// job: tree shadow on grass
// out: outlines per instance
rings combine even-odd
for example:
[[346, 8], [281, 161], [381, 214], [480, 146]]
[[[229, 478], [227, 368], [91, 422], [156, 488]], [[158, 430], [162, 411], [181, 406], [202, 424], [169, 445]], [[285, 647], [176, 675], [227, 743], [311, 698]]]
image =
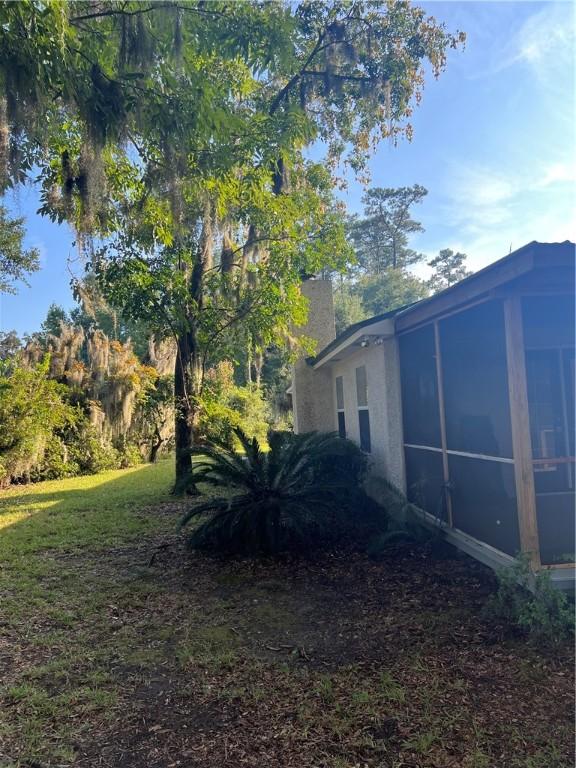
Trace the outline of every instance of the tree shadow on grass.
[[139, 513], [146, 507], [158, 506], [159, 513], [169, 505], [176, 506], [169, 494], [173, 481], [173, 463], [168, 459], [155, 465], [142, 465], [130, 470], [105, 472], [98, 475], [72, 478], [9, 489], [0, 493], [0, 560], [23, 556], [45, 549], [61, 548], [67, 550], [79, 547], [93, 546], [97, 548], [114, 544], [125, 538], [130, 538], [166, 525], [166, 515], [151, 516]]

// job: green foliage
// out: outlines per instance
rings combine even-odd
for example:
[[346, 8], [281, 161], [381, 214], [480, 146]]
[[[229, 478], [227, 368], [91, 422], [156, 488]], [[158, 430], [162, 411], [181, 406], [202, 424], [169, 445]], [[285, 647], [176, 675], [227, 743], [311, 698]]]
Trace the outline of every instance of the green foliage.
[[0, 369], [0, 485], [9, 483], [11, 479], [18, 480], [27, 480], [33, 467], [41, 462], [48, 442], [54, 430], [74, 421], [77, 412], [63, 399], [67, 388], [48, 378], [49, 356], [42, 363], [31, 368], [16, 364], [11, 366], [4, 364], [5, 374]]
[[152, 386], [148, 386], [144, 391], [139, 402], [136, 427], [133, 436], [147, 453], [148, 461], [155, 462], [159, 457], [159, 453], [170, 447], [173, 442], [173, 425], [174, 419], [173, 404], [174, 398], [173, 375], [168, 376], [158, 376], [154, 381]]
[[[63, 217], [78, 215], [83, 226], [101, 226], [107, 197], [96, 193], [103, 176], [113, 190], [132, 149], [125, 146], [127, 136], [140, 154], [154, 164], [159, 185], [181, 169], [181, 157], [188, 158], [198, 177], [207, 169], [227, 167], [228, 155], [272, 165], [280, 178], [289, 173], [292, 147], [301, 148], [319, 136], [327, 145], [331, 162], [345, 157], [356, 171], [365, 168], [373, 146], [385, 137], [411, 136], [410, 116], [413, 100], [421, 97], [426, 67], [437, 77], [445, 66], [447, 50], [464, 43], [463, 33], [451, 34], [421, 9], [402, 3], [373, 2], [351, 6], [346, 2], [277, 4], [213, 2], [207, 14], [203, 2], [187, 2], [184, 13], [175, 13], [172, 4], [111, 3], [22, 2], [0, 5], [0, 26], [3, 36], [0, 66], [4, 183], [19, 183], [36, 163], [42, 168], [47, 213]], [[165, 231], [166, 220], [158, 214], [157, 231]], [[119, 153], [113, 164], [109, 155]]]
[[63, 478], [81, 474], [91, 474], [110, 469], [131, 467], [142, 462], [142, 455], [138, 447], [124, 435], [113, 440], [90, 422], [86, 392], [73, 389], [55, 380], [50, 374], [51, 362], [50, 355], [46, 355], [42, 363], [35, 365], [26, 364], [16, 356], [0, 362], [0, 486], [15, 483]]
[[62, 324], [70, 324], [70, 317], [66, 311], [60, 306], [55, 303], [52, 303], [49, 308], [45, 319], [41, 325], [41, 332], [37, 336], [45, 343], [48, 335], [57, 337], [61, 335]]
[[23, 247], [24, 231], [23, 226], [24, 218], [15, 219], [10, 217], [6, 208], [0, 204], [0, 293], [16, 293], [15, 283], [19, 281], [26, 283], [26, 277], [28, 273], [37, 271], [39, 267], [39, 251], [34, 248], [26, 250]]
[[118, 454], [118, 460], [115, 468], [125, 469], [135, 467], [144, 462], [143, 460], [142, 454], [138, 446], [130, 442], [124, 437], [114, 446]]
[[287, 393], [287, 389], [291, 385], [292, 375], [293, 355], [285, 344], [277, 344], [269, 347], [264, 350], [262, 357], [261, 385], [264, 391], [266, 401], [269, 405], [271, 416], [271, 422], [274, 429], [291, 431], [292, 423], [292, 410]]
[[412, 187], [368, 189], [363, 198], [364, 208], [364, 217], [352, 217], [348, 224], [348, 234], [355, 253], [355, 263], [348, 269], [346, 278], [341, 278], [335, 294], [335, 308], [338, 332], [350, 325], [371, 316], [385, 313], [425, 298], [430, 291], [428, 283], [409, 271], [409, 267], [421, 261], [425, 257], [409, 246], [409, 237], [423, 230], [422, 224], [411, 217], [411, 207], [421, 202], [427, 194], [427, 189], [415, 183]]
[[79, 280], [73, 281], [73, 293], [79, 305], [70, 312], [69, 322], [76, 326], [82, 327], [87, 335], [92, 330], [96, 328], [102, 331], [109, 339], [126, 343], [130, 340], [133, 348], [140, 360], [144, 359], [148, 351], [148, 341], [151, 335], [150, 331], [147, 325], [141, 321], [128, 319], [106, 301], [98, 285], [95, 275], [88, 272]]
[[[89, 262], [111, 304], [128, 320], [143, 321], [155, 332], [178, 341], [179, 364], [175, 378], [176, 452], [179, 480], [190, 471], [182, 457], [192, 442], [205, 368], [222, 360], [223, 339], [233, 326], [250, 335], [261, 349], [287, 338], [292, 327], [305, 322], [307, 309], [298, 289], [302, 274], [344, 268], [349, 254], [340, 212], [332, 199], [331, 169], [344, 158], [357, 173], [363, 171], [375, 146], [385, 137], [411, 136], [412, 101], [420, 98], [427, 68], [437, 77], [445, 66], [448, 49], [458, 47], [465, 40], [408, 3], [297, 2], [292, 4], [211, 2], [208, 12], [204, 2], [189, 2], [180, 10], [171, 3], [38, 3], [30, 1], [0, 4], [3, 43], [0, 55], [0, 160], [0, 181], [19, 184], [35, 166], [42, 188], [42, 214], [74, 224], [81, 247], [87, 236], [99, 235], [104, 246]], [[309, 163], [304, 150], [319, 138], [327, 149], [328, 163]]]
[[359, 269], [369, 275], [378, 275], [389, 269], [403, 269], [422, 260], [423, 256], [409, 247], [408, 240], [410, 235], [423, 231], [422, 225], [411, 217], [410, 210], [412, 206], [421, 202], [428, 193], [421, 185], [416, 184], [411, 187], [389, 188], [372, 188], [367, 190], [362, 199], [364, 206], [364, 219], [353, 218], [350, 227], [350, 234], [355, 250]]
[[442, 249], [435, 258], [428, 262], [428, 265], [434, 269], [434, 273], [428, 282], [430, 289], [434, 292], [440, 291], [458, 282], [468, 276], [472, 274], [465, 266], [467, 255], [460, 252], [455, 253], [450, 249]]
[[340, 334], [350, 326], [355, 324], [369, 317], [369, 313], [363, 302], [361, 292], [357, 288], [356, 284], [351, 283], [348, 279], [340, 278], [334, 290], [334, 304], [336, 335]]
[[47, 439], [43, 455], [41, 459], [31, 468], [29, 478], [31, 482], [37, 482], [45, 480], [52, 480], [72, 477], [80, 474], [80, 468], [76, 461], [71, 457], [69, 448], [61, 436], [53, 432]]
[[261, 443], [265, 442], [270, 423], [270, 410], [264, 398], [262, 390], [253, 385], [239, 386], [234, 383], [234, 367], [229, 361], [223, 361], [207, 373], [205, 387], [200, 400], [200, 420], [198, 432], [201, 440], [224, 442], [232, 439], [234, 429], [239, 428], [251, 439], [255, 438]]
[[354, 292], [361, 297], [362, 305], [368, 316], [380, 314], [411, 304], [424, 298], [428, 295], [428, 289], [426, 283], [410, 273], [402, 269], [388, 269], [378, 275], [361, 277], [354, 285]]
[[531, 571], [529, 557], [520, 555], [512, 567], [497, 571], [498, 587], [485, 606], [484, 614], [489, 619], [520, 630], [540, 642], [555, 644], [568, 639], [574, 635], [574, 607], [565, 595], [552, 584], [549, 571], [542, 570], [535, 574]]
[[32, 482], [60, 479], [80, 475], [91, 475], [107, 470], [133, 467], [143, 462], [138, 447], [121, 439], [116, 447], [102, 436], [79, 409], [75, 409], [74, 417], [62, 429], [58, 429], [48, 436], [43, 454], [35, 462], [31, 467], [28, 479]]
[[78, 467], [78, 474], [94, 474], [105, 470], [119, 468], [120, 464], [119, 452], [111, 444], [104, 442], [101, 436], [92, 424], [84, 420], [79, 426], [73, 438], [69, 438], [68, 444], [71, 457]]
[[427, 297], [429, 290], [427, 283], [406, 270], [389, 268], [377, 275], [362, 275], [353, 279], [347, 278], [339, 281], [334, 294], [334, 303], [337, 334], [343, 332], [347, 327], [367, 318], [403, 307]]
[[0, 361], [6, 361], [14, 358], [21, 349], [22, 343], [15, 330], [5, 332], [0, 331]]
[[341, 539], [367, 526], [385, 526], [385, 519], [381, 510], [368, 500], [360, 485], [361, 478], [366, 468], [366, 458], [355, 444], [331, 434], [292, 435], [288, 433], [271, 433], [268, 438], [269, 451], [265, 452], [255, 438], [251, 440], [238, 428], [233, 431], [244, 452], [244, 456], [228, 446], [213, 444], [203, 449], [205, 457], [195, 468], [195, 480], [230, 490], [230, 495], [211, 499], [204, 503], [191, 507], [181, 522], [182, 527], [198, 516], [209, 515], [189, 536], [189, 547], [227, 553], [254, 556], [276, 554], [283, 551], [308, 549]]

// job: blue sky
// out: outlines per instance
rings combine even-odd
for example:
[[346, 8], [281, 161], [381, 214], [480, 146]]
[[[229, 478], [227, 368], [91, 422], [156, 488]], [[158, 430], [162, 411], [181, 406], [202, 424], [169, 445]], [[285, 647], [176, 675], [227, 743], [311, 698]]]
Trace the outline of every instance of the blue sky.
[[[445, 246], [468, 253], [470, 268], [476, 270], [532, 240], [549, 241], [576, 240], [575, 16], [572, 2], [454, 2], [423, 2], [425, 9], [450, 29], [462, 29], [468, 34], [465, 51], [451, 51], [446, 72], [436, 81], [429, 77], [422, 102], [413, 114], [414, 139], [394, 147], [385, 143], [371, 161], [372, 185], [390, 187], [420, 183], [430, 190], [427, 199], [413, 212], [427, 230], [412, 241], [414, 247], [431, 256]], [[30, 279], [31, 287], [21, 286], [17, 296], [0, 296], [0, 331], [13, 328], [22, 334], [38, 329], [52, 301], [71, 308], [70, 275], [82, 273], [70, 230], [35, 215], [38, 203], [35, 191], [29, 187], [6, 199], [13, 211], [26, 217], [27, 243], [41, 249], [42, 270]], [[352, 181], [343, 195], [351, 211], [361, 211], [362, 186]]]

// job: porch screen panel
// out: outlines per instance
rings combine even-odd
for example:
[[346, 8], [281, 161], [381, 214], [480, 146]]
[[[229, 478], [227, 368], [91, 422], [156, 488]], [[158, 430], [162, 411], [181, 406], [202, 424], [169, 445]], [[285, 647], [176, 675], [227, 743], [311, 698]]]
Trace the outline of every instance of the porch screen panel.
[[514, 470], [513, 464], [495, 461], [450, 455], [449, 460], [453, 522], [454, 527], [512, 556], [516, 555], [520, 550]]
[[555, 494], [536, 494], [536, 506], [541, 562], [546, 565], [575, 562], [574, 543], [576, 534], [575, 525], [574, 496], [573, 492]]
[[447, 450], [496, 457], [512, 457], [512, 443], [503, 306], [500, 301], [488, 301], [444, 319], [439, 324], [446, 422]]
[[437, 451], [405, 447], [405, 460], [407, 491], [407, 496], [410, 502], [438, 518], [442, 520], [446, 520], [446, 501], [443, 489], [444, 484], [442, 454]]
[[438, 391], [437, 383], [434, 330], [432, 324], [401, 336], [399, 340], [404, 441], [407, 444], [441, 447], [441, 442]]
[[576, 379], [575, 362], [575, 350], [572, 348], [563, 350], [562, 357], [564, 380], [564, 386], [566, 397], [566, 413], [568, 428], [568, 448], [570, 456], [575, 456], [576, 421], [575, 406]]
[[535, 466], [535, 487], [537, 493], [557, 492], [569, 490], [568, 468], [568, 464], [547, 463], [543, 460], [568, 456], [567, 431], [564, 426], [565, 418], [561, 377], [561, 359], [557, 350], [526, 350], [526, 374], [532, 450], [533, 459], [538, 462]]
[[574, 296], [566, 293], [561, 295], [531, 296], [524, 297], [522, 301], [522, 308], [524, 341], [526, 348], [544, 348], [557, 347], [574, 348], [575, 338], [574, 311], [575, 312]]
[[536, 508], [541, 560], [543, 564], [550, 565], [575, 561], [574, 544], [575, 531], [574, 512], [575, 507], [574, 422], [574, 296], [566, 294], [547, 296], [527, 296], [522, 299], [523, 328], [526, 351], [526, 375], [536, 501]]

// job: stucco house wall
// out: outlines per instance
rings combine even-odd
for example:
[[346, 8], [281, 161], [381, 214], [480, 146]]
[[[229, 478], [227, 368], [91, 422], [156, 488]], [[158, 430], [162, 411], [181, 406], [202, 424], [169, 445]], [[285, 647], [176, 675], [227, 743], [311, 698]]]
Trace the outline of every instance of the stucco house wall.
[[[297, 433], [312, 431], [336, 431], [338, 427], [336, 400], [336, 377], [343, 376], [344, 404], [347, 437], [360, 444], [356, 383], [356, 367], [366, 366], [371, 443], [370, 462], [372, 479], [385, 478], [404, 491], [405, 485], [398, 347], [396, 337], [367, 337], [366, 346], [352, 345], [339, 359], [327, 361], [320, 366], [303, 356], [294, 364], [292, 394], [294, 428]], [[328, 280], [306, 280], [300, 289], [309, 302], [308, 322], [296, 332], [317, 341], [316, 352], [328, 346], [335, 338], [335, 328], [332, 287]]]
[[[372, 475], [385, 478], [404, 490], [404, 473], [400, 393], [397, 347], [396, 339], [386, 339], [377, 344], [361, 347], [344, 359], [329, 365], [334, 393], [336, 377], [343, 376], [344, 404], [347, 437], [359, 444], [360, 440], [356, 386], [356, 368], [363, 365], [366, 369], [371, 440], [370, 462]], [[321, 373], [325, 369], [319, 369], [315, 373]]]

